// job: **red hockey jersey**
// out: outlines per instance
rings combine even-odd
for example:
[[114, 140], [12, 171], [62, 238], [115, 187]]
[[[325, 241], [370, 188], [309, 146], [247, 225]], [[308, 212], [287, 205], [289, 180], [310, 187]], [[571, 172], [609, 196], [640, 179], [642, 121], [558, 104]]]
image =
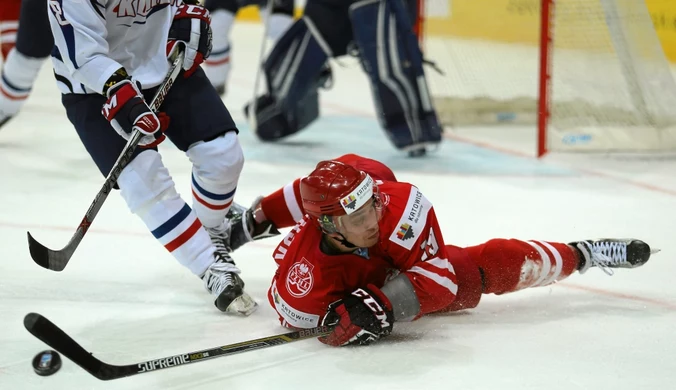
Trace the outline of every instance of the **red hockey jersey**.
[[330, 303], [345, 297], [354, 290], [372, 284], [380, 288], [391, 278], [402, 272], [412, 283], [421, 306], [419, 316], [445, 308], [452, 303], [457, 292], [457, 280], [452, 266], [448, 259], [440, 228], [432, 205], [416, 187], [408, 183], [384, 182], [379, 186], [383, 204], [383, 214], [379, 223], [380, 235], [378, 244], [373, 247], [339, 255], [327, 255], [320, 251], [321, 231], [307, 216], [299, 222], [277, 247], [273, 255], [278, 267], [268, 294], [269, 302], [277, 312], [283, 325], [294, 328], [309, 328], [318, 326]]

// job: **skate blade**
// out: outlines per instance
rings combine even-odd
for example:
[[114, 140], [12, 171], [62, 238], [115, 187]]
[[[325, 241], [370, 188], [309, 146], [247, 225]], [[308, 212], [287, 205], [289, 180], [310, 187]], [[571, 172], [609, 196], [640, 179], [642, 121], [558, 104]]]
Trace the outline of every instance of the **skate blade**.
[[256, 302], [245, 292], [242, 295], [234, 299], [227, 308], [225, 312], [229, 314], [235, 314], [239, 315], [248, 316], [256, 310], [258, 306]]

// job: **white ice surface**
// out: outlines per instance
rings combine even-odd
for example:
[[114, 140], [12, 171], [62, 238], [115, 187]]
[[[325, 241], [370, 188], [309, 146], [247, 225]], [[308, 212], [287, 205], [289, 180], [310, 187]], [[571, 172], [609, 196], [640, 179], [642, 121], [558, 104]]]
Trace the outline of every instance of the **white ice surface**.
[[[557, 155], [542, 161], [503, 151], [511, 145], [497, 142], [496, 148], [480, 147], [471, 142], [446, 141], [439, 152], [423, 160], [408, 160], [389, 145], [376, 123], [366, 82], [355, 61], [345, 60], [346, 68], [335, 67], [336, 87], [322, 95], [323, 118], [306, 131], [279, 145], [260, 144], [249, 132], [240, 110], [251, 94], [260, 28], [241, 24], [234, 31], [234, 72], [226, 102], [239, 125], [247, 159], [236, 200], [247, 205], [258, 194], [267, 194], [306, 172], [319, 160], [351, 151], [378, 158], [394, 167], [399, 179], [417, 184], [436, 207], [447, 243], [471, 246], [496, 236], [561, 241], [611, 236], [640, 238], [663, 250], [643, 268], [618, 271], [612, 278], [595, 269], [555, 285], [502, 296], [485, 296], [477, 309], [448, 315], [434, 315], [409, 324], [397, 324], [393, 336], [371, 347], [333, 349], [311, 340], [109, 382], [99, 381], [66, 359], [58, 375], [38, 378], [33, 372], [29, 361], [46, 346], [23, 329], [23, 315], [35, 311], [48, 317], [104, 362], [125, 364], [223, 345], [283, 332], [265, 297], [275, 267], [271, 255], [276, 239], [250, 244], [234, 254], [250, 292], [261, 308], [249, 318], [228, 317], [217, 311], [197, 278], [181, 267], [128, 211], [118, 193], [112, 193], [66, 270], [60, 273], [43, 270], [29, 259], [26, 230], [53, 249], [65, 244], [103, 181], [64, 115], [49, 67], [45, 67], [25, 110], [0, 132], [0, 389], [300, 389], [304, 388], [349, 389], [671, 389], [676, 379], [676, 275], [674, 232], [676, 225], [676, 164], [669, 158], [647, 161]], [[190, 165], [181, 152], [167, 144], [161, 151], [181, 193], [188, 197]], [[482, 145], [498, 138], [482, 138]]]

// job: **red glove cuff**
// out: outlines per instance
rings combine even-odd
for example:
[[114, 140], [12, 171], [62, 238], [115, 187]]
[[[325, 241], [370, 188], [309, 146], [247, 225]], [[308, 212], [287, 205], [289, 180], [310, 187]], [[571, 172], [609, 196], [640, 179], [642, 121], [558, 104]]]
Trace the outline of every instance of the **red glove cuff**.
[[385, 310], [390, 311], [392, 311], [392, 305], [389, 299], [379, 288], [372, 284], [368, 284], [367, 287], [368, 292], [373, 296], [377, 298]]

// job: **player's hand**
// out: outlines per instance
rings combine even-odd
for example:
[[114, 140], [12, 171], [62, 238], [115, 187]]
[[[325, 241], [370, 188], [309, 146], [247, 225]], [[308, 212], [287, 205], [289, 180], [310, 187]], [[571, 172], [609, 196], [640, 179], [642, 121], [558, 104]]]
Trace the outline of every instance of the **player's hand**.
[[341, 346], [353, 344], [367, 345], [387, 335], [392, 331], [394, 319], [390, 301], [377, 287], [370, 285], [366, 288], [361, 288], [354, 291], [347, 297], [331, 304], [323, 320], [321, 325], [335, 326], [333, 332], [318, 339], [322, 342], [332, 346]]
[[145, 101], [140, 91], [140, 87], [130, 80], [124, 80], [117, 83], [106, 92], [107, 100], [102, 109], [102, 113], [119, 135], [128, 140], [134, 130], [138, 130], [144, 135], [139, 143], [140, 146], [147, 147], [154, 147], [163, 141], [165, 137], [162, 132], [169, 126], [169, 117], [163, 113], [157, 115], [153, 112]]
[[198, 5], [182, 4], [178, 8], [174, 16], [172, 24], [169, 31], [167, 46], [167, 56], [170, 57], [173, 52], [178, 46], [177, 42], [182, 42], [186, 48], [185, 57], [183, 68], [185, 71], [184, 76], [189, 77], [210, 54], [212, 49], [212, 31], [210, 25], [211, 18], [208, 9]]

